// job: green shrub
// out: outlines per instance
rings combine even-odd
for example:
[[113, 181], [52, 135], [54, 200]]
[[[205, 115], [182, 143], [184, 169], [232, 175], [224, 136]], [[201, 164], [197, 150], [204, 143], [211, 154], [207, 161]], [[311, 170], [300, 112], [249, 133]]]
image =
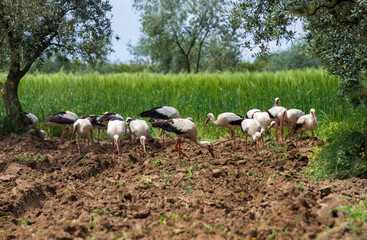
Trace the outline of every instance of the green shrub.
[[305, 172], [308, 175], [317, 179], [343, 179], [353, 177], [367, 177], [367, 164], [366, 157], [365, 140], [367, 128], [367, 116], [364, 105], [359, 108], [347, 119], [342, 122], [325, 122], [318, 126], [318, 137], [327, 142], [323, 147], [315, 147], [313, 152], [309, 157], [309, 165]]
[[350, 231], [352, 236], [357, 238], [365, 236], [365, 233], [363, 229], [363, 224], [367, 222], [367, 194], [364, 201], [361, 201], [353, 206], [348, 206], [342, 205], [336, 209], [346, 213], [347, 213], [347, 227]]
[[5, 110], [4, 112], [0, 112], [0, 135], [4, 135], [10, 133], [11, 131], [11, 121], [9, 117], [5, 114]]

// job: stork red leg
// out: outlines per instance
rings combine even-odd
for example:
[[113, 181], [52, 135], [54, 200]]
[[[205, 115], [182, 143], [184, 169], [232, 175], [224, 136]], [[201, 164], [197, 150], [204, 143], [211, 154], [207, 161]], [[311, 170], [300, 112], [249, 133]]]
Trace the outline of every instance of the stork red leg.
[[245, 134], [245, 154], [247, 154], [247, 131]]
[[79, 142], [78, 138], [77, 140], [77, 143], [79, 154], [81, 154]]
[[181, 147], [181, 139], [179, 139], [177, 143], [178, 143], [178, 148], [180, 160], [181, 158], [182, 160], [181, 155], [181, 154], [187, 158], [189, 158], [186, 154], [182, 152]]
[[61, 144], [63, 137], [67, 128], [68, 127], [65, 127], [61, 137], [59, 145], [57, 151], [59, 151], [59, 148]]
[[164, 142], [161, 137], [161, 133], [162, 132], [164, 131], [162, 129], [160, 133], [160, 131], [159, 130], [158, 134], [160, 141], [162, 145], [162, 149], [164, 146]]
[[234, 151], [236, 151], [237, 146], [235, 136], [235, 131], [233, 129], [229, 129], [231, 130], [231, 136], [234, 142]]
[[115, 145], [114, 141], [112, 141], [113, 147], [113, 154], [114, 166], [115, 168]]

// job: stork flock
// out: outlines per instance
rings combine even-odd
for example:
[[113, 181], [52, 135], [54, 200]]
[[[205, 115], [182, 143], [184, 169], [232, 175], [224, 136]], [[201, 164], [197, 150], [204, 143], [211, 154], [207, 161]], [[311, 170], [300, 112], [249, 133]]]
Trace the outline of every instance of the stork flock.
[[[314, 138], [314, 130], [317, 124], [317, 120], [314, 109], [310, 109], [310, 114], [306, 114], [302, 111], [297, 109], [289, 109], [279, 106], [279, 98], [275, 98], [274, 106], [265, 111], [257, 109], [252, 109], [247, 112], [245, 117], [235, 113], [227, 112], [219, 114], [216, 119], [212, 113], [207, 114], [204, 128], [210, 120], [216, 126], [229, 128], [231, 132], [231, 137], [213, 144], [207, 141], [199, 141], [197, 134], [197, 128], [192, 118], [181, 118], [177, 109], [169, 106], [156, 107], [138, 114], [141, 117], [150, 118], [151, 127], [161, 129], [159, 136], [163, 148], [165, 141], [161, 138], [162, 133], [169, 137], [170, 132], [177, 134], [177, 141], [175, 145], [179, 155], [179, 158], [188, 157], [181, 149], [182, 138], [188, 139], [203, 148], [207, 149], [214, 159], [213, 146], [228, 141], [234, 141], [234, 152], [237, 148], [235, 132], [236, 127], [240, 127], [245, 135], [245, 153], [247, 153], [247, 138], [250, 134], [255, 147], [254, 155], [264, 147], [264, 133], [274, 127], [276, 131], [276, 141], [282, 144], [283, 138], [283, 127], [287, 127], [292, 128], [296, 136], [296, 147], [298, 147], [298, 134], [307, 131], [311, 131]], [[123, 117], [117, 113], [106, 112], [101, 115], [91, 115], [80, 118], [74, 113], [69, 111], [64, 111], [53, 114], [43, 121], [43, 124], [47, 124], [64, 127], [57, 150], [58, 151], [65, 133], [68, 128], [73, 128], [71, 140], [76, 135], [78, 140], [77, 144], [80, 155], [79, 137], [85, 137], [88, 141], [88, 149], [89, 147], [89, 141], [93, 142], [93, 129], [98, 128], [98, 142], [101, 130], [112, 140], [113, 150], [113, 159], [115, 165], [115, 145], [119, 160], [122, 160], [121, 147], [121, 142], [125, 135], [128, 135], [133, 145], [138, 137], [142, 147], [142, 152], [146, 153], [146, 139], [149, 135], [150, 129], [146, 121], [141, 119], [128, 117], [125, 122]], [[30, 113], [25, 113], [30, 121], [29, 130], [34, 129], [44, 137], [44, 131], [38, 129], [38, 118], [34, 115]], [[281, 133], [281, 137], [279, 141], [279, 128]], [[292, 131], [289, 131], [288, 137]]]

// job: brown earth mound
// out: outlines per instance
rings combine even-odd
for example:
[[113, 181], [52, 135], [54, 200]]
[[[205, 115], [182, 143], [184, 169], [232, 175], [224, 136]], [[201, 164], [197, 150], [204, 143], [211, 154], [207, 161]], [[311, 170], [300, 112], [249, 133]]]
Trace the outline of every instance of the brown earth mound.
[[252, 149], [245, 155], [242, 139], [239, 144], [241, 148], [234, 152], [232, 144], [228, 142], [215, 147], [216, 159], [211, 159], [208, 152], [187, 141], [182, 144], [183, 150], [191, 159], [179, 160], [173, 142], [169, 142], [163, 149], [157, 139], [148, 139], [146, 156], [140, 153], [140, 145], [134, 150], [128, 140], [123, 141], [123, 159], [113, 168], [112, 143], [106, 140], [93, 143], [88, 151], [87, 143], [81, 143], [82, 156], [78, 154], [75, 142], [70, 147], [69, 142], [62, 145], [59, 153], [56, 152], [59, 138], [50, 138], [42, 141], [34, 136], [22, 135], [9, 135], [0, 137], [0, 236], [4, 239], [168, 239], [308, 239], [314, 238], [329, 239], [343, 239], [352, 238], [345, 223], [345, 213], [334, 209], [342, 204], [350, 205], [363, 199], [367, 189], [367, 181], [363, 179], [355, 179], [332, 181], [314, 181], [301, 177], [299, 173], [308, 163], [307, 155], [312, 151], [310, 138], [304, 136], [301, 140], [302, 148], [296, 149], [293, 143], [289, 141], [283, 146], [278, 146], [271, 141], [267, 142], [265, 151], [259, 156], [254, 157]]

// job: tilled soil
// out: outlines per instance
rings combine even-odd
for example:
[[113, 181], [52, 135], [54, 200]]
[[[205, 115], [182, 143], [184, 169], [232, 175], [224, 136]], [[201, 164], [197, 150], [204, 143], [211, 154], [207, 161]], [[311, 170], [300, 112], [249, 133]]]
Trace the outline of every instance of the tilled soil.
[[243, 140], [239, 140], [240, 149], [234, 152], [230, 142], [215, 146], [216, 159], [211, 159], [208, 152], [188, 141], [184, 141], [182, 146], [189, 159], [179, 160], [178, 155], [173, 142], [168, 142], [163, 149], [157, 139], [148, 139], [147, 154], [141, 154], [139, 144], [135, 150], [127, 139], [123, 143], [122, 161], [118, 160], [114, 168], [113, 163], [112, 142], [105, 140], [93, 143], [88, 151], [87, 143], [81, 143], [81, 155], [77, 152], [76, 144], [67, 142], [62, 145], [59, 154], [57, 150], [59, 138], [48, 138], [42, 141], [34, 136], [24, 135], [20, 136], [11, 134], [0, 138], [0, 236], [4, 239], [191, 239], [349, 239], [355, 238], [348, 230], [345, 213], [335, 209], [342, 204], [350, 205], [364, 199], [367, 188], [367, 180], [354, 178], [348, 180], [326, 181], [315, 181], [302, 177], [301, 170], [307, 166], [312, 140], [305, 136], [301, 140], [302, 147], [297, 150], [291, 140], [281, 147], [269, 140], [260, 156], [253, 157], [253, 148], [245, 155]]

